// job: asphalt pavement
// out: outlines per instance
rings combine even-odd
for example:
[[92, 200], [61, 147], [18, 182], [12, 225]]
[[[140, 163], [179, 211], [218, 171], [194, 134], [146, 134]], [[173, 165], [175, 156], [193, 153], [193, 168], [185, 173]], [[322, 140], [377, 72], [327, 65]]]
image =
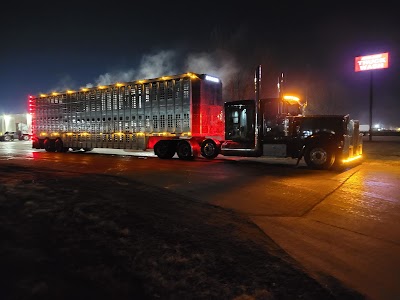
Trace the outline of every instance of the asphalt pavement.
[[[365, 295], [367, 299], [382, 300], [400, 299], [400, 137], [374, 137], [370, 142], [366, 136], [364, 142], [364, 157], [363, 163], [336, 175], [333, 179], [339, 185], [324, 196], [318, 204], [310, 210], [299, 216], [250, 216], [254, 223], [313, 275], [322, 278], [327, 277], [334, 278]], [[155, 157], [153, 151], [131, 151], [111, 149], [94, 149], [94, 153], [129, 155], [144, 157]], [[287, 163], [293, 164], [293, 159], [286, 159]], [[315, 189], [318, 189], [318, 182], [315, 182]]]
[[400, 141], [400, 137], [373, 137], [372, 141], [364, 141], [364, 154], [365, 158], [362, 164], [337, 175], [336, 179], [347, 178], [331, 193], [325, 196], [323, 200], [310, 211], [299, 217], [252, 217], [252, 219], [261, 229], [307, 269], [316, 276], [331, 276], [341, 281], [363, 294], [369, 299], [390, 300], [400, 299]]
[[[309, 271], [313, 275], [322, 279], [327, 277], [334, 278], [365, 295], [367, 299], [385, 300], [400, 299], [400, 184], [400, 137], [373, 137], [372, 142], [365, 136], [364, 141], [364, 158], [363, 163], [337, 175], [335, 179], [341, 182], [338, 187], [324, 197], [320, 203], [307, 213], [298, 217], [255, 216], [251, 217], [255, 224]], [[153, 151], [129, 151], [117, 150], [129, 155], [148, 156], [154, 156]], [[98, 149], [102, 154], [116, 150]], [[293, 164], [293, 160], [286, 159], [287, 163]]]

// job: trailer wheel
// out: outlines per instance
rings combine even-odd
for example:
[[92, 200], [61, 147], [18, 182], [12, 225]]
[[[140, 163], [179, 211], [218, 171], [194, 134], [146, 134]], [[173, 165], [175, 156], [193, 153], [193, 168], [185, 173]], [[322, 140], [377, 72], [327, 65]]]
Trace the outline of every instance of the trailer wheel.
[[173, 143], [169, 143], [168, 141], [162, 140], [160, 141], [158, 141], [154, 146], [154, 153], [161, 159], [171, 159], [175, 154], [175, 150], [173, 146]]
[[54, 141], [52, 141], [48, 138], [44, 140], [44, 149], [48, 152], [55, 152], [56, 150]]
[[177, 148], [177, 154], [180, 159], [185, 160], [189, 160], [194, 159], [194, 158], [191, 145], [190, 144], [188, 141], [182, 141], [178, 143]]
[[331, 168], [334, 163], [335, 159], [335, 155], [333, 149], [332, 151], [332, 147], [319, 145], [311, 145], [306, 148], [304, 158], [306, 163], [309, 167], [313, 169], [326, 170], [330, 168]]
[[217, 145], [215, 141], [211, 139], [205, 139], [201, 144], [201, 155], [205, 158], [209, 159], [213, 159], [218, 156], [219, 152], [219, 145]]
[[62, 140], [59, 138], [57, 138], [54, 143], [54, 148], [56, 152], [67, 152], [68, 150], [68, 148], [64, 147], [63, 144]]

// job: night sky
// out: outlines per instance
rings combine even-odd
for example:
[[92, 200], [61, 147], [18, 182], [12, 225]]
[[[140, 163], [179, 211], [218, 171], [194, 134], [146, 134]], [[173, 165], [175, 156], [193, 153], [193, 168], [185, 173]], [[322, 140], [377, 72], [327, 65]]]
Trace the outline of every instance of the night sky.
[[15, 1], [0, 10], [0, 27], [1, 39], [0, 54], [0, 113], [26, 113], [28, 95], [106, 84], [191, 72], [208, 74], [220, 77], [224, 84], [224, 101], [254, 97], [254, 71], [257, 65], [262, 64], [262, 97], [275, 97], [277, 93], [276, 84], [280, 73], [284, 72], [286, 80], [285, 91], [294, 93], [307, 100], [309, 113], [347, 114], [365, 124], [369, 123], [369, 111], [371, 71], [354, 73], [354, 57], [385, 52], [389, 52], [389, 69], [373, 70], [373, 123], [379, 123], [386, 127], [400, 127], [400, 59], [400, 18], [394, 5], [378, 2], [330, 6], [324, 1], [317, 5], [310, 1], [290, 3], [286, 1], [265, 1], [263, 5], [247, 1], [229, 2], [225, 5], [207, 1], [181, 2], [177, 1], [105, 2], [92, 2], [58, 1], [51, 5], [46, 2], [35, 1], [25, 2]]

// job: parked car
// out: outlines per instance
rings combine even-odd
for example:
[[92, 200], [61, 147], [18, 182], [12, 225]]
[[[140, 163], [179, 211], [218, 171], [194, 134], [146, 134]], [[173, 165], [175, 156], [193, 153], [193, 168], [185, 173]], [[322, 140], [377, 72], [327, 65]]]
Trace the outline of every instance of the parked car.
[[12, 131], [8, 131], [1, 135], [0, 136], [0, 141], [5, 141], [22, 140], [27, 141], [30, 139], [30, 135], [27, 133], [23, 133], [20, 131], [15, 131], [17, 132]]

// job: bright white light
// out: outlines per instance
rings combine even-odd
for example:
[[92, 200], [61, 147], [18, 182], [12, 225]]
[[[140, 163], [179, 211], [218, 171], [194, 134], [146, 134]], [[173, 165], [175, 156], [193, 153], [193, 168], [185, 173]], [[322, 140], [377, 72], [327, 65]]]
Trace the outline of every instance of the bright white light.
[[27, 125], [29, 129], [29, 133], [31, 131], [32, 121], [32, 115], [28, 113], [27, 115], [26, 113]]
[[205, 77], [206, 81], [207, 80], [218, 83], [219, 81], [219, 79], [215, 77], [207, 75]]
[[374, 128], [380, 128], [380, 124], [378, 124], [380, 123], [376, 124], [375, 123]]
[[10, 131], [9, 126], [10, 128], [11, 116], [9, 115], [4, 115], [5, 127], [5, 131]]

